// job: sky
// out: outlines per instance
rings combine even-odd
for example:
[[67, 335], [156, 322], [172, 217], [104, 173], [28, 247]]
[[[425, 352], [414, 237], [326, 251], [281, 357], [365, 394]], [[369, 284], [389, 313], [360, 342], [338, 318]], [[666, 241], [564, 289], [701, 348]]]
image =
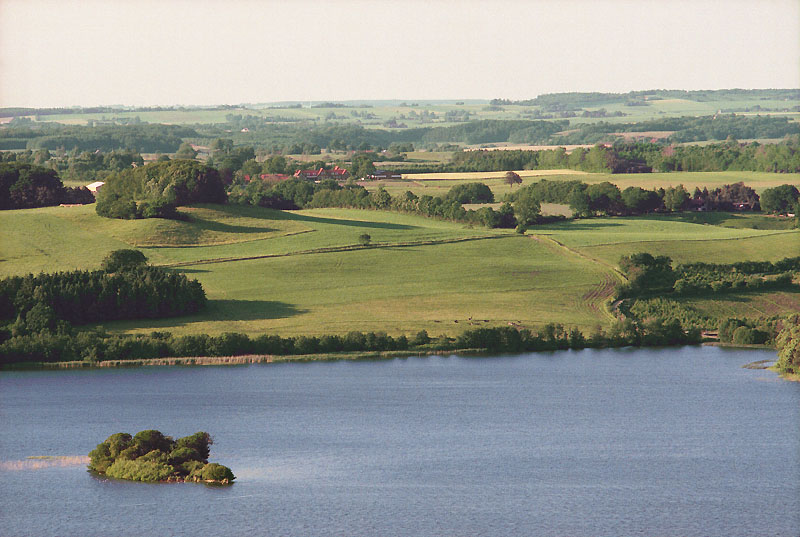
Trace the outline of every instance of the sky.
[[20, 106], [33, 107], [121, 105], [206, 105], [325, 100], [532, 98], [543, 93], [575, 91], [623, 92], [648, 89], [800, 88], [800, 0], [564, 0], [560, 1], [512, 0], [290, 0], [0, 0], [0, 107]]

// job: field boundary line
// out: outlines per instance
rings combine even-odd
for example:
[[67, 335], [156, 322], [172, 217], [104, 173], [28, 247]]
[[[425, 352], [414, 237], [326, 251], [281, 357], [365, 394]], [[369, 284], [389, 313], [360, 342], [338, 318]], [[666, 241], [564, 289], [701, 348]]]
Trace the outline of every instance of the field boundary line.
[[602, 266], [612, 271], [618, 278], [623, 283], [628, 281], [627, 277], [616, 267], [603, 261], [588, 255], [580, 251], [570, 247], [551, 237], [546, 235], [532, 234], [531, 236], [539, 240], [544, 240], [552, 243], [559, 248], [567, 251], [577, 256]]
[[161, 264], [155, 266], [166, 268], [207, 264], [285, 257], [314, 254], [344, 252], [361, 250], [419, 246], [456, 243], [472, 241], [494, 239], [513, 238], [513, 235], [485, 235], [487, 236], [467, 237], [421, 241], [412, 241], [396, 243], [379, 243], [367, 245], [349, 245], [328, 247], [274, 254], [266, 254], [254, 256], [247, 256], [209, 259]]
[[582, 246], [585, 248], [591, 248], [603, 246], [611, 246], [624, 244], [641, 243], [679, 242], [707, 242], [711, 241], [716, 242], [722, 241], [743, 240], [775, 236], [778, 235], [793, 234], [797, 232], [797, 230], [783, 230], [770, 233], [750, 235], [741, 237], [709, 238], [697, 239], [671, 239], [651, 240], [629, 241], [602, 243]]

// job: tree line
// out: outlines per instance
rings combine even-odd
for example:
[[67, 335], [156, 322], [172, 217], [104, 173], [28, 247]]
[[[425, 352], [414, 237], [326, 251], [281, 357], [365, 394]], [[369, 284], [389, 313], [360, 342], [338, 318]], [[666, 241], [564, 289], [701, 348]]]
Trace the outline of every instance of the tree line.
[[695, 295], [724, 292], [794, 287], [793, 276], [795, 272], [800, 272], [800, 257], [786, 258], [774, 263], [749, 261], [730, 264], [719, 264], [699, 263], [681, 264], [673, 269], [671, 259], [667, 256], [654, 256], [645, 252], [622, 257], [618, 264], [628, 279], [628, 284], [617, 286], [616, 299], [663, 295], [667, 293], [675, 295]]
[[800, 100], [800, 90], [794, 89], [730, 89], [708, 90], [675, 90], [653, 89], [651, 90], [637, 90], [624, 93], [580, 92], [549, 93], [540, 95], [535, 98], [526, 100], [494, 99], [490, 103], [496, 105], [539, 106], [544, 107], [557, 107], [568, 109], [616, 103], [623, 103], [646, 100], [651, 101], [666, 99], [680, 99], [701, 102], [724, 100], [766, 99], [779, 100]]
[[233, 203], [254, 205], [281, 210], [330, 207], [387, 210], [419, 215], [492, 228], [514, 228], [521, 224], [529, 225], [562, 219], [564, 217], [542, 217], [540, 204], [536, 199], [522, 197], [513, 204], [505, 203], [496, 210], [491, 207], [466, 210], [461, 203], [486, 203], [495, 198], [486, 184], [476, 183], [455, 186], [444, 197], [425, 195], [419, 196], [409, 191], [394, 197], [382, 187], [372, 193], [360, 185], [341, 185], [331, 180], [314, 183], [297, 178], [275, 183], [260, 181], [232, 185], [228, 200]]
[[95, 199], [93, 193], [84, 187], [77, 188], [65, 187], [55, 171], [24, 163], [8, 162], [1, 162], [0, 167], [0, 210], [33, 208], [63, 204], [84, 204], [93, 203]]
[[714, 171], [756, 171], [776, 173], [800, 173], [800, 137], [794, 135], [779, 143], [765, 144], [754, 142], [743, 144], [733, 140], [724, 143], [703, 145], [666, 145], [648, 142], [626, 143], [616, 143], [614, 148], [620, 158], [643, 162], [654, 171], [666, 172], [679, 171], [699, 172]]
[[193, 128], [185, 126], [154, 124], [116, 125], [82, 126], [46, 122], [7, 127], [0, 129], [0, 149], [29, 149], [34, 151], [39, 149], [93, 151], [131, 150], [147, 153], [165, 152], [172, 153], [176, 151], [185, 138], [197, 137], [199, 133]]
[[530, 196], [542, 202], [568, 205], [576, 217], [603, 215], [632, 216], [659, 212], [675, 212], [693, 209], [704, 211], [762, 210], [772, 214], [800, 213], [800, 191], [792, 185], [786, 184], [764, 190], [761, 196], [742, 182], [720, 186], [710, 191], [696, 187], [691, 195], [683, 185], [647, 190], [640, 187], [628, 187], [622, 190], [610, 182], [587, 184], [577, 180], [557, 181], [542, 179], [507, 195], [505, 200], [514, 203], [523, 196]]
[[111, 173], [121, 171], [132, 167], [144, 165], [144, 160], [139, 152], [131, 150], [113, 150], [109, 152], [97, 151], [72, 151], [40, 149], [35, 151], [30, 150], [0, 153], [0, 162], [36, 165], [56, 172], [62, 180], [79, 181], [87, 183], [102, 181]]
[[786, 319], [782, 324], [780, 333], [776, 339], [779, 355], [779, 359], [776, 366], [779, 370], [797, 375], [800, 374], [800, 314], [795, 314]]
[[426, 352], [466, 350], [492, 352], [528, 352], [605, 347], [695, 344], [700, 342], [699, 330], [683, 330], [678, 322], [659, 319], [651, 319], [638, 325], [624, 320], [615, 322], [608, 330], [598, 328], [588, 336], [576, 328], [568, 329], [559, 324], [548, 324], [536, 332], [509, 326], [466, 330], [456, 337], [444, 336], [432, 337], [424, 330], [410, 338], [404, 335], [394, 337], [383, 332], [352, 332], [342, 335], [284, 337], [266, 334], [254, 337], [239, 333], [226, 333], [216, 336], [201, 334], [176, 336], [163, 332], [154, 332], [148, 335], [109, 335], [101, 331], [87, 331], [70, 334], [42, 331], [23, 338], [13, 338], [0, 344], [0, 363], [50, 362], [83, 360], [91, 363], [103, 360], [140, 360], [156, 358], [252, 355], [278, 356], [395, 351]]

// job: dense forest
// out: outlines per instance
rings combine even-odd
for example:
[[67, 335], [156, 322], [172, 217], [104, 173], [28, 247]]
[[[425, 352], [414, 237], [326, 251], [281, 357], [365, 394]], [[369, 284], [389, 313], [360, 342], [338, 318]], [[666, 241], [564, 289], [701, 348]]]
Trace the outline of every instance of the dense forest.
[[[190, 314], [200, 310], [206, 303], [205, 294], [199, 282], [188, 279], [183, 275], [147, 265], [145, 258], [139, 251], [119, 250], [110, 254], [104, 262], [102, 270], [31, 274], [0, 279], [0, 345], [7, 360], [13, 359], [21, 349], [38, 339], [70, 339], [76, 334], [73, 325], [124, 319], [158, 318]], [[42, 360], [61, 360], [61, 353], [41, 356]]]
[[145, 153], [166, 152], [176, 152], [184, 138], [199, 136], [195, 130], [184, 126], [152, 124], [82, 126], [54, 123], [41, 123], [23, 122], [19, 124], [13, 123], [9, 126], [0, 129], [0, 149], [11, 150], [31, 149], [94, 151], [98, 150], [108, 152], [114, 150], [127, 149]]

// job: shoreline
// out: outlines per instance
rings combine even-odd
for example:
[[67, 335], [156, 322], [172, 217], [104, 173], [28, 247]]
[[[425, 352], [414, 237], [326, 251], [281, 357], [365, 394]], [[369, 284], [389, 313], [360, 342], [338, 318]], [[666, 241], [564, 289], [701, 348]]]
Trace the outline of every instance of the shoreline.
[[305, 362], [328, 361], [385, 360], [396, 358], [419, 357], [434, 355], [467, 354], [473, 355], [488, 352], [484, 349], [468, 349], [411, 351], [365, 351], [334, 353], [322, 353], [299, 355], [248, 355], [226, 356], [182, 357], [170, 357], [146, 359], [116, 360], [107, 360], [95, 362], [76, 361], [54, 362], [37, 362], [6, 364], [1, 368], [4, 370], [43, 370], [66, 369], [87, 369], [117, 367], [190, 366], [213, 366]]
[[[388, 351], [364, 351], [333, 353], [321, 353], [301, 355], [245, 355], [231, 356], [171, 357], [144, 359], [118, 360], [107, 360], [95, 362], [74, 361], [58, 362], [35, 362], [0, 365], [0, 370], [48, 370], [71, 369], [120, 368], [169, 366], [235, 366], [239, 365], [318, 362], [373, 360], [388, 360], [396, 358], [422, 357], [436, 355], [440, 356], [457, 354], [473, 356], [490, 353], [487, 349], [467, 348], [448, 350]], [[775, 372], [782, 379], [793, 382], [800, 382], [800, 374], [784, 372], [773, 366], [761, 366], [762, 363], [778, 361], [776, 356], [775, 360], [767, 360], [745, 364], [741, 367], [753, 369], [765, 369]], [[699, 345], [748, 350], [776, 350], [768, 345], [739, 345], [714, 341], [705, 341]], [[760, 367], [751, 367], [756, 363]]]

